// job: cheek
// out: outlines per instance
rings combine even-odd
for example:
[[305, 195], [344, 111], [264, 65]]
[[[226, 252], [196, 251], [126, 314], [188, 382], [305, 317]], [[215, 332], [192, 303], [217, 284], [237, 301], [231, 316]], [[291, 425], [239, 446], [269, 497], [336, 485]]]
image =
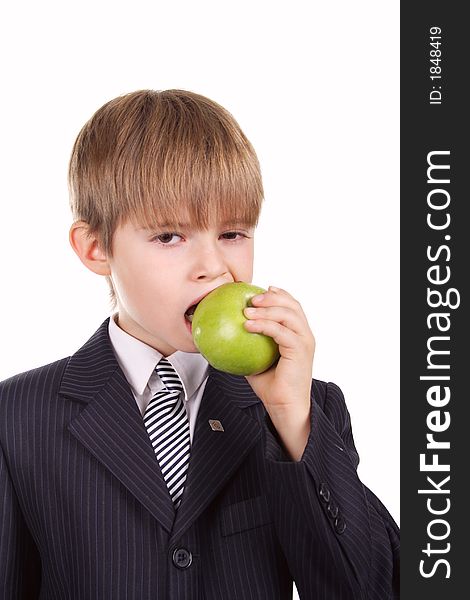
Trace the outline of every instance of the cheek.
[[137, 257], [132, 256], [128, 256], [126, 261], [121, 264], [117, 274], [123, 286], [130, 288], [140, 286], [145, 281], [146, 265], [144, 260], [137, 260]]
[[125, 257], [116, 264], [113, 273], [113, 280], [122, 299], [127, 298], [137, 300], [143, 300], [147, 295], [151, 295], [153, 290], [157, 289], [155, 278], [155, 274], [164, 272], [164, 270], [157, 268], [154, 262], [150, 261], [144, 253], [132, 253], [128, 252]]
[[250, 283], [252, 279], [253, 273], [253, 261], [254, 257], [253, 250], [253, 246], [248, 247], [243, 249], [243, 250], [238, 257], [236, 268], [236, 274], [238, 279], [245, 281]]

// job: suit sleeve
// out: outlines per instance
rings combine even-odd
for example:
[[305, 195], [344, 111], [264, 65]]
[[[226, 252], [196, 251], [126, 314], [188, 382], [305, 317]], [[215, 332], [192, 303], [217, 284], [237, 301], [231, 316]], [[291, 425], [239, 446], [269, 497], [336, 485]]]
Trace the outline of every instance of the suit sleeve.
[[301, 597], [335, 598], [343, 600], [394, 600], [399, 598], [399, 530], [393, 519], [379, 499], [359, 479], [357, 472], [359, 459], [353, 440], [350, 419], [342, 393], [337, 385], [313, 380], [312, 388], [311, 432], [303, 456], [299, 462], [290, 461], [282, 449], [279, 437], [268, 417], [266, 424], [266, 456], [269, 472], [270, 489], [268, 495], [278, 536]]
[[0, 448], [0, 599], [5, 600], [34, 600], [39, 598], [41, 570], [39, 554], [23, 518], [9, 473], [7, 463], [1, 445]]

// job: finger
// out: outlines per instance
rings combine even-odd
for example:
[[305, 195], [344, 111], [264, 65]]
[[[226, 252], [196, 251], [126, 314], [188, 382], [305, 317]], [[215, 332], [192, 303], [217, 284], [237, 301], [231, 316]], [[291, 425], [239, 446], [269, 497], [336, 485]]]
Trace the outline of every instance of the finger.
[[273, 286], [269, 286], [268, 291], [279, 296], [284, 298], [289, 299], [295, 303], [299, 303], [298, 302], [290, 293], [285, 290], [284, 289]]
[[300, 316], [299, 313], [287, 307], [270, 306], [268, 307], [248, 307], [244, 309], [245, 316], [249, 319], [257, 320], [262, 319], [274, 321], [279, 323], [290, 329], [299, 335], [303, 335], [307, 325], [305, 319]]
[[281, 295], [286, 295], [292, 297], [287, 291], [281, 288], [273, 286], [269, 286], [268, 290]]
[[255, 321], [249, 320], [245, 321], [244, 325], [247, 330], [253, 333], [260, 333], [267, 336], [272, 337], [279, 347], [282, 347], [288, 349], [295, 349], [298, 342], [299, 336], [290, 329], [274, 321], [260, 319]]
[[[303, 313], [300, 303], [289, 294], [282, 290], [279, 292], [274, 290], [273, 292], [271, 287], [269, 290], [260, 295], [257, 295], [251, 298], [251, 304], [254, 306], [283, 306], [288, 307], [300, 313]], [[280, 288], [273, 288], [276, 290]]]

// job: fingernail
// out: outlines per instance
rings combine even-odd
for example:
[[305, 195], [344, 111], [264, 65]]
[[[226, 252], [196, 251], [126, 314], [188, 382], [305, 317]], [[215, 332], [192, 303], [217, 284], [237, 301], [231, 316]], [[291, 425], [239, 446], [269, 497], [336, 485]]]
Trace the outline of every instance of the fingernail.
[[252, 301], [259, 302], [263, 300], [264, 299], [264, 295], [262, 294], [260, 295], [254, 296], [252, 299]]
[[270, 286], [269, 289], [275, 292], [279, 291], [280, 288], [278, 288], [274, 286]]
[[245, 311], [246, 314], [251, 315], [255, 314], [256, 310], [255, 308], [246, 308]]

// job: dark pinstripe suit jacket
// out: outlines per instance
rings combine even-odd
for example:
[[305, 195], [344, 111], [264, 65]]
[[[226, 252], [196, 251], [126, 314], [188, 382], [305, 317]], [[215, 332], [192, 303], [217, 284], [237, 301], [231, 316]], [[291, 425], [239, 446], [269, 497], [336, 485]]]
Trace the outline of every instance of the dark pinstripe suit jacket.
[[[73, 356], [10, 378], [0, 384], [0, 596], [2, 600], [39, 598], [45, 600], [148, 600], [153, 599], [210, 600], [271, 600], [291, 598], [293, 578], [303, 599], [330, 600], [385, 600], [398, 597], [398, 528], [377, 497], [360, 482], [356, 472], [358, 461], [343, 396], [337, 385], [312, 380], [312, 431], [302, 460], [296, 464], [285, 457], [263, 407], [244, 378], [224, 374], [211, 368], [198, 415], [185, 494], [176, 517], [138, 408], [130, 388], [116, 360], [109, 339], [107, 318], [85, 345]], [[213, 431], [208, 419], [219, 419], [225, 431]]]

